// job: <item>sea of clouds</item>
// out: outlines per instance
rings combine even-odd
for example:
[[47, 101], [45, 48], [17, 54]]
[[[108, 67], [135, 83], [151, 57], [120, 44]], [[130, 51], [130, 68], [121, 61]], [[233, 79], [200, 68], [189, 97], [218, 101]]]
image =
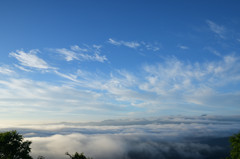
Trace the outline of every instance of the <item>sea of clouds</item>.
[[78, 152], [84, 152], [86, 156], [90, 156], [94, 159], [206, 159], [223, 158], [228, 155], [230, 148], [228, 140], [230, 136], [240, 131], [240, 116], [213, 116], [205, 115], [197, 117], [174, 116], [146, 119], [134, 119], [112, 120], [107, 120], [100, 122], [78, 123], [55, 123], [31, 125], [21, 125], [8, 127], [6, 126], [1, 126], [0, 131], [17, 130], [24, 135], [25, 139], [29, 140], [33, 142], [31, 146], [32, 150], [31, 155], [35, 158], [40, 155], [44, 156], [47, 159], [67, 159], [65, 152], [73, 153]]

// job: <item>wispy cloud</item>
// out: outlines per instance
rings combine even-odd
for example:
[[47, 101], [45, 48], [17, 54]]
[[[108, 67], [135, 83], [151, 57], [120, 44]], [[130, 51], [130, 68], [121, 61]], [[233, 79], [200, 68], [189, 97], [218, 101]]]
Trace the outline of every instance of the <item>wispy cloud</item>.
[[77, 45], [72, 46], [71, 47], [70, 46], [71, 50], [75, 51], [88, 52], [88, 49], [86, 48], [81, 48]]
[[182, 45], [178, 45], [177, 47], [183, 50], [188, 50], [190, 48], [188, 46]]
[[106, 56], [102, 56], [97, 53], [94, 53], [94, 55], [83, 54], [79, 54], [79, 55], [81, 58], [81, 59], [89, 61], [95, 61], [102, 62], [102, 63], [106, 61], [107, 61], [107, 60]]
[[[201, 64], [198, 63], [192, 64], [183, 63], [183, 62], [176, 59], [167, 60], [165, 64], [151, 65], [146, 65], [144, 69], [146, 73], [145, 77], [147, 81], [139, 84], [140, 89], [148, 92], [152, 92], [157, 94], [161, 97], [165, 104], [169, 103], [171, 101], [177, 101], [171, 104], [177, 104], [182, 103], [189, 104], [193, 103], [199, 105], [203, 105], [209, 107], [220, 107], [229, 106], [236, 107], [240, 104], [237, 104], [240, 100], [238, 100], [239, 92], [226, 89], [228, 85], [230, 89], [232, 84], [237, 83], [240, 78], [240, 71], [236, 69], [240, 68], [239, 62], [239, 58], [233, 55], [229, 55], [224, 57], [220, 61], [214, 62], [208, 62]], [[225, 91], [220, 91], [218, 90], [224, 87]], [[161, 99], [159, 102], [161, 103]]]
[[211, 31], [218, 35], [220, 38], [225, 38], [225, 34], [226, 30], [225, 27], [219, 25], [213, 22], [214, 21], [207, 20], [206, 22], [208, 25]]
[[29, 52], [25, 52], [22, 50], [16, 50], [15, 52], [11, 52], [9, 55], [17, 59], [20, 63], [20, 65], [25, 66], [30, 68], [45, 69], [45, 70], [48, 69], [53, 68], [51, 67], [42, 59], [37, 56], [37, 53], [41, 51], [37, 50], [30, 50]]
[[132, 41], [122, 41], [124, 40], [118, 41], [111, 38], [109, 38], [108, 40], [108, 44], [109, 43], [113, 45], [119, 46], [123, 46], [135, 49], [138, 49], [142, 51], [147, 50], [155, 51], [159, 51], [161, 47], [161, 44], [157, 43], [158, 42], [152, 43], [141, 41], [142, 42]]
[[111, 44], [119, 46], [121, 45], [131, 48], [135, 48], [140, 47], [140, 43], [132, 41], [117, 41], [111, 38], [109, 38], [108, 42]]
[[[163, 81], [167, 82], [171, 88], [166, 88], [171, 91], [175, 86], [179, 84], [180, 88], [191, 85], [198, 86], [202, 85], [203, 82], [207, 85], [210, 84], [226, 82], [228, 82], [224, 84], [229, 84], [228, 79], [232, 81], [237, 80], [240, 74], [237, 70], [240, 66], [238, 63], [240, 59], [234, 55], [227, 55], [222, 58], [218, 61], [208, 62], [202, 64], [198, 63], [190, 64], [192, 63], [185, 63], [175, 58], [172, 58], [165, 61], [165, 63], [156, 65], [147, 65], [143, 68], [149, 75], [145, 77], [149, 82], [149, 84], [159, 84]], [[219, 81], [220, 76], [223, 78]], [[161, 88], [160, 90], [166, 90]], [[156, 89], [155, 85], [153, 88]]]
[[79, 79], [77, 75], [70, 74], [62, 76], [74, 82], [81, 87], [95, 91], [103, 91], [107, 93], [103, 96], [110, 97], [113, 103], [120, 107], [119, 102], [123, 102], [127, 106], [142, 107], [148, 110], [167, 109], [171, 110], [173, 105], [176, 105], [174, 107], [180, 103], [183, 105], [182, 108], [173, 108], [176, 109], [181, 109], [190, 104], [203, 105], [207, 107], [214, 107], [227, 105], [229, 106], [236, 107], [240, 101], [238, 100], [239, 92], [226, 89], [224, 92], [218, 91], [220, 89], [238, 82], [240, 78], [240, 71], [239, 57], [232, 55], [221, 57], [221, 60], [202, 63], [187, 63], [174, 58], [166, 59], [165, 62], [153, 65], [144, 65], [142, 74], [127, 72], [129, 71], [119, 70], [109, 75], [100, 76], [89, 73], [84, 73]]
[[15, 67], [19, 69], [27, 72], [31, 72], [31, 70], [25, 68], [19, 65], [15, 64], [14, 65]]
[[14, 71], [5, 66], [0, 66], [0, 74], [9, 75], [10, 75], [14, 73]]
[[66, 60], [67, 61], [71, 61], [75, 59], [75, 60], [79, 60], [79, 58], [78, 58], [76, 53], [74, 51], [66, 49], [67, 48], [63, 48], [61, 49], [56, 49], [56, 53], [57, 52], [64, 55]]
[[[19, 105], [23, 107], [22, 110], [27, 111], [39, 110], [53, 112], [55, 108], [59, 113], [74, 114], [75, 109], [77, 114], [83, 112], [88, 115], [96, 113], [97, 110], [112, 116], [141, 115], [145, 116], [150, 115], [155, 115], [165, 110], [169, 111], [176, 110], [180, 111], [187, 110], [199, 113], [213, 110], [212, 107], [232, 107], [228, 109], [229, 113], [237, 113], [232, 111], [239, 106], [239, 99], [240, 92], [236, 89], [231, 88], [238, 86], [240, 79], [240, 57], [235, 54], [222, 55], [209, 47], [208, 50], [219, 56], [218, 58], [210, 61], [193, 62], [181, 60], [175, 57], [161, 59], [161, 62], [155, 63], [146, 63], [138, 67], [138, 71], [132, 72], [126, 69], [115, 69], [108, 72], [104, 71], [92, 72], [87, 70], [76, 68], [69, 70], [64, 70], [60, 67], [57, 69], [52, 67], [44, 60], [38, 56], [40, 50], [31, 50], [27, 52], [20, 50], [10, 53], [10, 56], [16, 58], [19, 63], [14, 65], [18, 69], [31, 73], [35, 69], [46, 70], [50, 73], [40, 75], [42, 79], [49, 76], [54, 77], [54, 82], [37, 80], [33, 80], [20, 75], [12, 78], [6, 76], [7, 79], [0, 80], [0, 93], [5, 94], [1, 97], [0, 106], [9, 108], [19, 110]], [[60, 54], [67, 61], [77, 60], [80, 61], [89, 61], [106, 62], [108, 59], [100, 53], [106, 47], [99, 45], [84, 45], [82, 46], [74, 45], [69, 48], [55, 49], [50, 49]], [[154, 44], [143, 42], [138, 42], [137, 52], [142, 48], [159, 50]], [[0, 73], [4, 75], [10, 75], [12, 70], [8, 67], [2, 66], [0, 69]], [[109, 39], [109, 43], [116, 45], [127, 46], [125, 42]], [[48, 110], [40, 109], [41, 105], [48, 106]], [[178, 45], [184, 49], [188, 48], [184, 45]], [[189, 105], [194, 105], [194, 108], [189, 108]], [[3, 109], [0, 111], [7, 111], [7, 109]], [[50, 60], [48, 56], [44, 56]]]
[[[239, 106], [239, 99], [240, 92], [236, 90], [234, 92], [231, 88], [239, 84], [240, 76], [240, 57], [230, 53], [230, 55], [222, 56], [217, 60], [200, 63], [193, 63], [180, 60], [176, 58], [167, 58], [160, 63], [154, 64], [145, 64], [140, 72], [132, 72], [125, 70], [116, 70], [109, 73], [95, 73], [84, 70], [79, 70], [66, 73], [55, 69], [50, 72], [65, 79], [58, 79], [52, 83], [36, 81], [25, 78], [23, 79], [13, 78], [0, 81], [0, 94], [2, 94], [0, 104], [2, 113], [10, 109], [28, 112], [31, 111], [51, 112], [51, 114], [55, 114], [54, 110], [58, 110], [57, 113], [62, 113], [67, 116], [74, 113], [78, 114], [84, 113], [90, 116], [99, 111], [103, 113], [110, 113], [110, 116], [126, 116], [126, 114], [139, 115], [145, 116], [160, 113], [164, 110], [175, 110], [180, 111], [187, 109], [188, 111], [203, 112], [202, 109], [203, 106], [210, 111], [212, 107], [227, 107], [231, 114], [237, 111], [231, 112], [231, 108], [235, 108]], [[22, 60], [23, 64], [19, 66], [25, 66], [31, 69], [30, 64], [26, 64], [29, 60]], [[11, 71], [1, 68], [1, 73], [10, 73]], [[42, 68], [42, 65], [34, 63], [34, 68]], [[44, 68], [52, 68], [45, 63]], [[189, 108], [189, 105], [195, 105], [195, 108]], [[25, 59], [28, 54], [23, 52]], [[33, 57], [39, 59], [33, 53]], [[46, 109], [42, 109], [43, 105]]]
[[220, 52], [215, 49], [211, 47], [207, 47], [203, 48], [205, 49], [217, 56], [221, 57], [222, 56]]
[[78, 60], [83, 61], [93, 61], [102, 62], [102, 63], [108, 60], [106, 56], [105, 55], [101, 55], [101, 51], [100, 50], [101, 46], [94, 45], [91, 47], [87, 45], [86, 44], [87, 48], [80, 48], [79, 46], [75, 45], [73, 46], [71, 46], [70, 49], [63, 48], [59, 49], [55, 49], [55, 52], [59, 53], [65, 56], [66, 61]]
[[112, 39], [113, 38], [109, 38], [108, 42], [111, 44], [116, 45], [122, 45], [122, 43]]
[[70, 74], [70, 75], [65, 74], [58, 71], [55, 71], [56, 74], [64, 78], [68, 79], [72, 81], [77, 82], [77, 75]]
[[[113, 111], [107, 107], [108, 102], [104, 102], [99, 98], [103, 96], [102, 95], [94, 91], [78, 89], [68, 85], [57, 86], [53, 84], [25, 79], [12, 79], [14, 78], [6, 80], [0, 80], [0, 93], [2, 94], [0, 98], [0, 108], [1, 106], [0, 114], [4, 114], [6, 110], [7, 111], [12, 110], [12, 114], [8, 114], [13, 118], [15, 118], [20, 115], [17, 113], [22, 112], [20, 116], [24, 116], [30, 112], [32, 112], [37, 116], [44, 116], [48, 114], [51, 116], [56, 116], [61, 115], [61, 120], [70, 115], [71, 113], [74, 117], [74, 114], [89, 114], [85, 112], [92, 112], [94, 117], [94, 112], [101, 112], [104, 113]], [[36, 114], [34, 113], [39, 112]], [[24, 118], [27, 119], [28, 117]]]
[[142, 42], [142, 44], [147, 50], [158, 51], [159, 51], [162, 46], [160, 45], [162, 44], [156, 43], [152, 43], [154, 44], [150, 43]]

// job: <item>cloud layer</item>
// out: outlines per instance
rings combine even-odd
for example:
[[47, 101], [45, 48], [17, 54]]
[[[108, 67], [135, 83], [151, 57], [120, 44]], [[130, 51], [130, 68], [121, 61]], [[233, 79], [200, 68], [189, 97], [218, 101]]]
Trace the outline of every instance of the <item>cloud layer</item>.
[[28, 125], [16, 126], [1, 128], [2, 130], [15, 129], [19, 130], [29, 140], [33, 141], [32, 148], [32, 156], [44, 155], [46, 158], [57, 159], [61, 159], [65, 158], [64, 153], [68, 151], [69, 153], [79, 152], [83, 152], [88, 156], [100, 159], [109, 159], [113, 158], [120, 159], [124, 158], [129, 159], [139, 158], [152, 159], [156, 158], [171, 159], [175, 158], [188, 159], [192, 158], [203, 159], [212, 159], [224, 157], [228, 156], [229, 148], [228, 137], [234, 133], [238, 133], [240, 125], [239, 126], [240, 116], [212, 116], [204, 115], [195, 117], [187, 116], [172, 116], [148, 119], [135, 119], [113, 120], [108, 120], [100, 122], [82, 123], [56, 123], [40, 125]]

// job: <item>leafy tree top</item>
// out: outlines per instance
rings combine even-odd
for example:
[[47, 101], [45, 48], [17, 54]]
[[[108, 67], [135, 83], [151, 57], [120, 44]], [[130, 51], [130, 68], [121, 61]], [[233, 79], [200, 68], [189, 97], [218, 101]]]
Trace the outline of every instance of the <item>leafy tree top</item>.
[[71, 158], [69, 159], [91, 159], [93, 158], [86, 157], [84, 154], [84, 153], [79, 154], [77, 151], [74, 155], [70, 155], [67, 151], [66, 154], [67, 155]]
[[230, 137], [231, 147], [230, 157], [226, 158], [229, 159], [240, 159], [240, 133], [239, 133], [237, 134], [236, 134]]
[[23, 141], [23, 136], [17, 133], [17, 131], [7, 131], [9, 132], [4, 132], [0, 133], [0, 158], [3, 159], [32, 159], [32, 158], [29, 154], [31, 150], [30, 146], [31, 142], [32, 141]]

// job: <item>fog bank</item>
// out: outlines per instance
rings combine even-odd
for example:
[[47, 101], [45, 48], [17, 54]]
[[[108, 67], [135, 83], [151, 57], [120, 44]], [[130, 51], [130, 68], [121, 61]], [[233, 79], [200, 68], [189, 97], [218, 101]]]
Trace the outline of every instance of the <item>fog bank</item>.
[[88, 156], [98, 159], [162, 159], [212, 159], [226, 157], [229, 151], [229, 145], [228, 138], [233, 134], [238, 132], [240, 127], [240, 116], [229, 117], [217, 116], [212, 116], [202, 115], [204, 116], [192, 117], [179, 116], [171, 117], [166, 117], [151, 119], [137, 119], [109, 120], [100, 122], [82, 123], [52, 123], [41, 125], [24, 125], [8, 128], [1, 128], [2, 131], [16, 129], [28, 139], [32, 141], [32, 156], [36, 157], [41, 155], [49, 159], [66, 159], [65, 152], [73, 153], [78, 152], [83, 152]]

